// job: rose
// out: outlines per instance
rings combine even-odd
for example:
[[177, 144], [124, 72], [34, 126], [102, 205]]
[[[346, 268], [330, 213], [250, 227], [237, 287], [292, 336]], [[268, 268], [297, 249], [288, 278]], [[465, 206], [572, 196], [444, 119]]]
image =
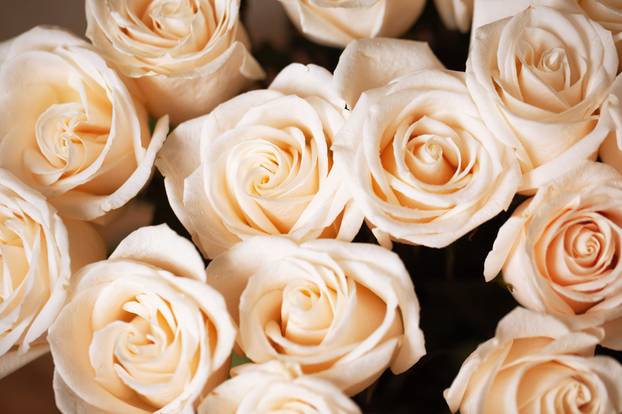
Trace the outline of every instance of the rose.
[[435, 5], [444, 24], [448, 28], [454, 30], [458, 30], [464, 33], [468, 32], [471, 26], [473, 14], [474, 0], [435, 0]]
[[135, 79], [143, 94], [150, 112], [157, 116], [169, 114], [174, 124], [206, 113], [219, 103], [233, 96], [253, 81], [263, 78], [264, 73], [249, 51], [249, 40], [238, 18], [240, 0], [150, 0], [146, 2], [86, 0], [87, 36], [104, 56], [125, 75]]
[[67, 220], [66, 226], [54, 209], [42, 196], [26, 186], [6, 170], [0, 169], [0, 287], [0, 373], [0, 379], [48, 350], [45, 333], [60, 311], [67, 295], [67, 287], [72, 270], [103, 257], [105, 253], [103, 243], [88, 224]]
[[350, 41], [360, 38], [387, 37], [398, 37], [408, 30], [418, 18], [422, 11], [426, 0], [280, 0], [293, 23], [302, 33], [310, 39], [321, 44], [339, 47], [345, 47]]
[[228, 361], [235, 339], [235, 330], [221, 296], [204, 283], [205, 273], [201, 257], [191, 243], [177, 235], [164, 225], [139, 229], [123, 240], [108, 260], [95, 263], [75, 274], [71, 300], [63, 309], [49, 331], [49, 341], [55, 365], [54, 386], [57, 405], [63, 413], [93, 412], [104, 413], [182, 413], [192, 412], [193, 405], [200, 396], [225, 379]]
[[445, 398], [452, 412], [460, 410], [461, 414], [518, 413], [574, 413], [607, 414], [619, 413], [622, 409], [622, 367], [612, 357], [592, 356], [599, 339], [597, 335], [571, 332], [566, 326], [552, 317], [517, 308], [500, 321], [494, 338], [480, 345], [465, 361], [450, 388], [445, 391]]
[[622, 351], [622, 261], [622, 175], [603, 163], [585, 162], [578, 165], [576, 169], [553, 181], [546, 187], [539, 189], [535, 197], [522, 204], [501, 228], [493, 247], [486, 260], [484, 273], [488, 281], [503, 267], [503, 278], [511, 287], [512, 293], [522, 305], [534, 310], [553, 314], [576, 329], [583, 329], [593, 326], [604, 326], [607, 334], [603, 345]]
[[360, 227], [362, 218], [356, 209], [351, 207], [349, 191], [333, 166], [330, 145], [335, 134], [344, 122], [345, 104], [331, 88], [332, 75], [321, 67], [293, 64], [283, 70], [268, 89], [249, 92], [224, 103], [208, 115], [182, 124], [170, 135], [156, 163], [164, 176], [168, 196], [171, 206], [206, 256], [212, 258], [239, 241], [253, 236], [287, 234], [298, 241], [324, 237], [352, 240]]
[[0, 117], [0, 167], [8, 169], [29, 185], [42, 192], [63, 215], [82, 220], [92, 220], [124, 205], [136, 195], [149, 179], [155, 157], [167, 134], [168, 122], [166, 117], [157, 122], [153, 136], [149, 135], [148, 119], [143, 107], [137, 103], [117, 74], [105, 64], [104, 60], [90, 49], [87, 43], [65, 31], [39, 27], [35, 28], [0, 46]]
[[[356, 201], [381, 244], [388, 246], [390, 238], [398, 241], [435, 247], [444, 247], [509, 206], [517, 188], [520, 176], [518, 165], [511, 151], [496, 141], [484, 124], [464, 84], [463, 74], [441, 69], [423, 69], [397, 78], [386, 86], [364, 93], [337, 138], [334, 147], [336, 166], [342, 169]], [[400, 62], [403, 55], [424, 62], [414, 42], [377, 40], [372, 43], [364, 41], [351, 44], [340, 61], [336, 74], [348, 73], [350, 67], [358, 67], [361, 73], [373, 72], [368, 78], [375, 84], [380, 83], [374, 71], [385, 73], [380, 65], [366, 63], [367, 56], [392, 54], [392, 62]], [[356, 83], [357, 90], [364, 90], [363, 83]], [[345, 95], [356, 97], [344, 86]], [[405, 74], [411, 67], [405, 64]], [[335, 78], [345, 81], [345, 75]], [[358, 47], [365, 50], [354, 53]]]
[[516, 151], [524, 174], [521, 191], [531, 191], [572, 168], [580, 160], [594, 157], [600, 145], [616, 124], [620, 125], [622, 114], [614, 106], [608, 109], [608, 104], [619, 99], [608, 96], [620, 94], [621, 83], [617, 82], [613, 89], [618, 63], [618, 58], [611, 34], [601, 26], [584, 15], [546, 7], [531, 7], [516, 15], [479, 28], [474, 35], [467, 67], [467, 85], [486, 123], [496, 137]]
[[358, 407], [337, 388], [330, 383], [311, 377], [303, 375], [299, 367], [295, 365], [290, 366], [274, 361], [260, 365], [248, 364], [235, 368], [232, 372], [233, 378], [225, 382], [215, 389], [199, 406], [198, 414], [243, 414], [259, 412], [267, 413], [333, 414], [360, 414]]
[[388, 366], [396, 374], [405, 371], [417, 362], [425, 353], [423, 334], [419, 328], [419, 306], [410, 277], [398, 256], [376, 245], [343, 242], [338, 240], [315, 240], [299, 245], [285, 237], [255, 237], [235, 246], [212, 261], [207, 268], [208, 282], [224, 295], [230, 313], [239, 325], [238, 344], [247, 357], [258, 363], [274, 360], [300, 364], [304, 373], [331, 381], [350, 396], [364, 389], [376, 380]]

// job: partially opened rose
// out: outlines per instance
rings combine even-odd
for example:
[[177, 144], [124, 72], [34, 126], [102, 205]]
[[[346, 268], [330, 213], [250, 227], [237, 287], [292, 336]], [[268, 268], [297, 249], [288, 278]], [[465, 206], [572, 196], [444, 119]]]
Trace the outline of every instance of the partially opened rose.
[[622, 82], [615, 82], [618, 65], [618, 57], [611, 33], [582, 13], [574, 13], [542, 6], [530, 7], [517, 15], [481, 27], [475, 32], [467, 65], [467, 85], [486, 123], [495, 137], [515, 151], [520, 161], [524, 175], [520, 190], [530, 191], [571, 169], [578, 161], [595, 157], [601, 144], [614, 128], [622, 123], [622, 115], [617, 104], [622, 87]]
[[222, 293], [227, 303], [229, 311], [239, 325], [238, 343], [248, 358], [258, 363], [276, 360], [300, 364], [304, 373], [331, 381], [351, 396], [373, 383], [388, 366], [396, 374], [406, 371], [425, 354], [424, 339], [419, 326], [419, 306], [412, 282], [403, 264], [397, 255], [376, 245], [351, 243], [335, 240], [317, 240], [299, 244], [283, 237], [257, 237], [238, 244], [211, 262], [207, 269], [209, 283]]
[[252, 82], [263, 77], [264, 73], [249, 51], [249, 40], [239, 21], [240, 0], [150, 0], [138, 2], [127, 0], [114, 1], [86, 0], [87, 36], [108, 61], [125, 75], [135, 79], [143, 94], [150, 112], [158, 117], [169, 113], [174, 124], [206, 113], [219, 103], [235, 95]]
[[464, 33], [468, 32], [471, 26], [473, 17], [474, 0], [434, 0], [436, 7], [443, 22], [447, 28], [454, 30], [458, 30]]
[[323, 237], [350, 240], [355, 236], [362, 222], [361, 214], [352, 206], [350, 193], [339, 172], [334, 169], [330, 146], [346, 115], [345, 103], [332, 88], [332, 75], [324, 69], [313, 65], [307, 66], [293, 64], [281, 71], [268, 90], [257, 90], [243, 94], [221, 105], [208, 115], [181, 124], [171, 135], [159, 156], [158, 167], [165, 177], [167, 195], [173, 209], [204, 254], [211, 258], [238, 242], [253, 236], [286, 234], [297, 240], [306, 240]]
[[92, 220], [124, 205], [140, 191], [150, 177], [155, 157], [168, 132], [168, 121], [164, 117], [156, 124], [154, 134], [150, 135], [147, 113], [118, 75], [82, 40], [62, 30], [38, 27], [0, 45], [0, 167], [8, 169], [29, 185], [42, 192], [63, 215], [82, 220]]
[[306, 36], [316, 42], [331, 46], [344, 47], [353, 39], [380, 37], [399, 37], [413, 25], [420, 15], [425, 4], [425, 0], [280, 0], [295, 26]]
[[198, 398], [225, 379], [230, 355], [235, 339], [235, 330], [222, 297], [205, 283], [205, 273], [201, 257], [191, 243], [177, 235], [164, 225], [137, 230], [126, 238], [107, 260], [91, 264], [74, 275], [71, 299], [49, 331], [49, 341], [55, 365], [54, 386], [57, 406], [64, 413], [191, 413]]
[[526, 201], [500, 229], [493, 248], [486, 260], [484, 272], [487, 280], [494, 278], [501, 269], [506, 283], [510, 284], [512, 293], [522, 305], [534, 310], [554, 314], [576, 329], [583, 329], [595, 326], [604, 326], [606, 333], [603, 345], [622, 351], [622, 230], [622, 175], [603, 163], [585, 162], [578, 165], [576, 169], [555, 180], [549, 185], [538, 190], [535, 197]]
[[57, 214], [55, 209], [39, 194], [25, 185], [6, 170], [0, 168], [0, 379], [48, 350], [46, 339], [47, 330], [57, 316], [65, 302], [71, 272], [90, 262], [101, 259], [105, 254], [103, 243], [93, 229], [87, 224], [68, 220], [66, 225]]
[[495, 337], [480, 345], [465, 361], [450, 388], [445, 391], [445, 398], [452, 412], [458, 411], [463, 414], [476, 414], [519, 413], [523, 414], [556, 413], [616, 414], [622, 412], [622, 366], [613, 358], [601, 356], [592, 356], [599, 339], [596, 335], [571, 332], [566, 326], [552, 317], [518, 308], [506, 316], [498, 325]]
[[294, 414], [360, 414], [358, 407], [336, 387], [331, 383], [309, 376], [305, 376], [297, 365], [272, 361], [260, 365], [248, 364], [235, 368], [232, 372], [233, 378], [223, 383], [209, 394], [199, 406], [198, 414], [248, 414], [260, 412], [267, 414], [289, 413]]
[[[497, 141], [484, 124], [465, 86], [463, 74], [438, 68], [420, 70], [410, 73], [408, 64], [404, 69], [405, 75], [397, 78], [381, 88], [369, 90], [362, 95], [343, 129], [339, 133], [334, 146], [336, 165], [343, 171], [358, 207], [362, 210], [370, 226], [381, 243], [386, 246], [390, 239], [433, 247], [444, 247], [508, 207], [518, 187], [520, 172], [513, 153]], [[369, 66], [368, 56], [382, 56], [393, 51], [392, 62], [400, 62], [402, 55], [411, 55], [410, 59], [426, 60], [419, 52], [417, 42], [377, 40], [353, 42], [344, 53], [336, 73], [342, 75], [345, 67], [358, 67], [363, 73], [372, 72], [367, 78], [372, 85], [378, 78], [374, 72], [387, 73], [381, 65]], [[341, 88], [347, 96], [353, 84], [344, 75], [337, 78], [345, 85]], [[349, 53], [356, 48], [365, 48], [361, 53]], [[366, 89], [358, 82], [357, 90]]]

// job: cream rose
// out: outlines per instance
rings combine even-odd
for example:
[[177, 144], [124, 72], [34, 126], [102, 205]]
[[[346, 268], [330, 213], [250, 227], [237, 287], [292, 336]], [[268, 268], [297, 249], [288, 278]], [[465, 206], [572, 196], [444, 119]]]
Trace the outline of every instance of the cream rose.
[[362, 38], [387, 37], [399, 37], [413, 25], [420, 15], [425, 4], [425, 0], [280, 0], [293, 23], [308, 38], [318, 43], [331, 46], [344, 47], [352, 40]]
[[[463, 74], [436, 68], [417, 71], [397, 78], [384, 87], [365, 92], [357, 102], [352, 114], [339, 134], [333, 147], [336, 163], [345, 176], [355, 200], [379, 241], [388, 248], [390, 240], [436, 247], [444, 247], [508, 207], [517, 189], [520, 176], [518, 165], [511, 151], [499, 143], [485, 126], [465, 86]], [[373, 72], [386, 73], [382, 66], [368, 60], [370, 55], [387, 55], [387, 50], [392, 51], [394, 62], [399, 62], [402, 56], [420, 57], [416, 42], [376, 40], [350, 44], [341, 59], [335, 76], [341, 82], [348, 82], [342, 73], [348, 73], [350, 67], [359, 67], [363, 73]], [[354, 101], [356, 94], [347, 93], [350, 86], [341, 87]], [[349, 83], [359, 90], [365, 90], [361, 83]], [[376, 85], [378, 77], [373, 73], [368, 78]], [[355, 53], [348, 49], [364, 49]], [[411, 68], [406, 64], [405, 73]]]
[[388, 366], [396, 374], [406, 371], [425, 354], [424, 339], [419, 326], [419, 306], [411, 280], [406, 269], [397, 255], [376, 245], [352, 243], [335, 240], [315, 240], [298, 245], [286, 237], [255, 237], [235, 246], [211, 262], [207, 268], [208, 282], [224, 295], [230, 313], [239, 325], [238, 343], [245, 355], [253, 361], [259, 363], [275, 360], [300, 364], [304, 373], [330, 381], [351, 396], [372, 384]]
[[480, 345], [465, 361], [450, 388], [445, 391], [445, 397], [452, 412], [460, 410], [461, 414], [534, 413], [557, 413], [616, 414], [622, 412], [622, 366], [610, 357], [592, 356], [599, 336], [585, 333], [573, 333], [564, 325], [552, 317], [517, 308], [500, 321], [494, 338]]
[[221, 296], [204, 283], [206, 277], [201, 257], [191, 243], [177, 235], [164, 225], [139, 229], [123, 240], [108, 260], [91, 264], [74, 275], [71, 300], [63, 309], [49, 331], [49, 341], [55, 365], [54, 386], [57, 406], [64, 413], [191, 413], [198, 398], [225, 379], [230, 355], [235, 339], [235, 329]]
[[310, 414], [360, 414], [358, 407], [336, 387], [330, 383], [310, 376], [304, 376], [299, 366], [295, 365], [286, 365], [276, 361], [272, 361], [260, 365], [248, 364], [235, 368], [232, 372], [232, 378], [219, 386], [199, 405], [198, 414], [248, 414], [260, 412], [267, 414], [273, 413]]
[[614, 83], [618, 65], [618, 58], [612, 36], [607, 30], [581, 13], [574, 13], [542, 6], [533, 6], [514, 16], [481, 27], [475, 32], [467, 65], [467, 85], [487, 125], [499, 140], [516, 151], [524, 174], [521, 191], [532, 191], [572, 168], [578, 161], [595, 157], [601, 143], [622, 119], [618, 104], [622, 82]]
[[205, 255], [211, 258], [238, 242], [252, 236], [286, 234], [297, 240], [307, 240], [322, 237], [351, 240], [360, 228], [363, 219], [357, 209], [351, 207], [350, 194], [340, 174], [333, 167], [332, 154], [329, 148], [346, 115], [345, 104], [331, 88], [332, 75], [322, 67], [293, 64], [283, 70], [268, 89], [249, 92], [224, 103], [208, 115], [182, 124], [170, 135], [156, 165], [164, 175], [168, 198], [173, 209]]
[[606, 333], [603, 345], [622, 351], [622, 222], [622, 175], [603, 163], [583, 162], [574, 170], [558, 178], [545, 187], [539, 189], [535, 197], [522, 204], [501, 228], [493, 247], [486, 260], [484, 274], [489, 281], [503, 268], [503, 278], [511, 287], [512, 293], [522, 305], [534, 310], [553, 314], [576, 329], [583, 329], [594, 326], [604, 326]]
[[0, 379], [49, 350], [45, 333], [60, 311], [65, 301], [71, 272], [83, 265], [101, 258], [105, 255], [105, 247], [95, 231], [87, 224], [68, 220], [66, 226], [51, 205], [39, 194], [26, 186], [6, 170], [0, 168]]
[[119, 76], [82, 40], [62, 30], [38, 27], [0, 45], [0, 131], [0, 167], [8, 169], [27, 184], [43, 193], [62, 215], [82, 220], [92, 220], [124, 205], [138, 193], [150, 177], [155, 157], [169, 131], [166, 117], [157, 122], [153, 136], [149, 133], [148, 118], [144, 108], [134, 98]]
[[104, 56], [125, 75], [135, 79], [143, 94], [150, 112], [157, 116], [169, 114], [174, 124], [206, 113], [221, 102], [235, 95], [252, 82], [264, 77], [264, 73], [249, 51], [249, 41], [238, 17], [240, 5], [240, 0], [150, 0], [138, 2], [126, 0], [114, 1], [86, 0], [87, 36]]
[[435, 5], [444, 24], [448, 28], [454, 30], [458, 30], [464, 33], [468, 32], [471, 26], [473, 16], [474, 0], [435, 0]]

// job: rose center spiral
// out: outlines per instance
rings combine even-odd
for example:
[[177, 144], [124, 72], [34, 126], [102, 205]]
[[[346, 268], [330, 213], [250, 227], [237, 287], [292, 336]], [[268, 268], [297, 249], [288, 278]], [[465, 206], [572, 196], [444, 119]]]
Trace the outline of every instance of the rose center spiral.
[[172, 39], [178, 39], [186, 37], [190, 34], [192, 26], [192, 22], [199, 10], [195, 1], [185, 0], [161, 0], [159, 1], [153, 1], [146, 10], [143, 16], [143, 22], [162, 37]]

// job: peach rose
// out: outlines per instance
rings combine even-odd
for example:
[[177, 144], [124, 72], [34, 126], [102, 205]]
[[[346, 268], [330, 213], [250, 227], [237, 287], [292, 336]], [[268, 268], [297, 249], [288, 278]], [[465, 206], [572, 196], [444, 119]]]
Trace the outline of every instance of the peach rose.
[[330, 383], [310, 376], [304, 376], [299, 366], [295, 365], [287, 365], [276, 361], [272, 361], [260, 365], [248, 364], [235, 368], [232, 372], [232, 378], [219, 386], [199, 405], [198, 414], [249, 414], [259, 412], [268, 414], [272, 413], [311, 414], [360, 414], [358, 407], [336, 387]]
[[618, 64], [618, 57], [611, 33], [583, 14], [541, 6], [532, 6], [516, 15], [481, 27], [474, 34], [467, 66], [467, 85], [487, 125], [497, 138], [517, 153], [524, 175], [520, 191], [532, 191], [572, 168], [579, 161], [595, 157], [601, 144], [614, 128], [622, 122], [622, 113], [618, 108], [619, 96], [622, 92], [622, 82], [615, 82]]
[[121, 79], [84, 41], [60, 29], [38, 27], [0, 45], [0, 162], [0, 166], [9, 170], [27, 184], [43, 193], [62, 215], [82, 220], [93, 220], [127, 204], [142, 188], [150, 177], [155, 157], [168, 132], [168, 118], [162, 118], [156, 125], [153, 137], [149, 132], [148, 118], [145, 110], [135, 99]]
[[444, 395], [452, 412], [459, 411], [463, 414], [565, 413], [614, 414], [622, 412], [622, 366], [612, 358], [600, 356], [592, 356], [599, 339], [597, 335], [571, 332], [566, 326], [552, 317], [517, 308], [500, 321], [494, 338], [480, 345], [464, 362], [456, 378]]
[[[340, 89], [354, 104], [358, 91], [365, 91], [365, 78], [370, 88], [382, 83], [382, 76], [391, 73], [396, 77], [385, 86], [365, 92], [357, 102], [351, 115], [339, 134], [333, 147], [336, 166], [341, 169], [356, 202], [379, 241], [387, 248], [391, 240], [434, 247], [444, 247], [508, 207], [517, 189], [520, 178], [519, 167], [512, 151], [500, 144], [486, 127], [465, 86], [463, 74], [435, 67], [435, 62], [428, 59], [430, 68], [412, 72], [414, 66], [407, 64], [409, 58], [423, 66], [428, 56], [421, 53], [421, 44], [416, 42], [383, 40], [353, 42], [345, 51], [336, 70], [336, 79], [344, 84]], [[346, 78], [351, 68], [358, 68], [359, 73], [371, 75], [350, 80]], [[385, 69], [381, 63], [389, 60], [396, 63]]]
[[298, 245], [286, 237], [255, 237], [235, 246], [212, 261], [207, 268], [208, 282], [224, 295], [230, 314], [239, 325], [238, 344], [247, 357], [258, 363], [274, 360], [299, 364], [304, 373], [330, 381], [350, 395], [356, 394], [374, 382], [388, 366], [396, 374], [406, 371], [425, 354], [424, 339], [419, 326], [419, 306], [411, 279], [398, 256], [376, 245], [351, 243], [335, 240], [315, 240]]
[[235, 329], [221, 296], [204, 283], [206, 277], [201, 257], [191, 243], [177, 235], [164, 225], [139, 229], [122, 241], [109, 259], [89, 265], [74, 275], [71, 300], [63, 309], [49, 331], [49, 341], [55, 365], [54, 386], [57, 406], [64, 413], [191, 413], [198, 398], [225, 379], [230, 355], [235, 339]]
[[385, 37], [399, 37], [413, 25], [420, 15], [425, 4], [425, 0], [280, 0], [293, 23], [303, 34], [313, 41], [329, 46], [344, 47], [352, 40], [362, 38]]
[[126, 0], [114, 1], [86, 0], [87, 36], [108, 61], [125, 75], [135, 79], [143, 94], [150, 112], [157, 116], [169, 114], [174, 124], [206, 113], [221, 102], [235, 95], [253, 81], [263, 78], [264, 73], [249, 51], [249, 41], [238, 17], [240, 5], [240, 0], [151, 0], [139, 2]]
[[243, 94], [221, 105], [208, 115], [183, 123], [171, 134], [159, 156], [158, 167], [164, 176], [168, 198], [173, 209], [204, 254], [210, 259], [240, 241], [253, 236], [286, 234], [297, 240], [307, 240], [322, 237], [351, 240], [360, 228], [363, 219], [357, 209], [351, 207], [351, 196], [339, 172], [334, 169], [330, 146], [346, 115], [345, 104], [331, 87], [332, 75], [324, 69], [313, 65], [292, 64], [282, 71], [267, 90], [257, 90]]
[[595, 326], [604, 326], [606, 333], [603, 345], [622, 351], [622, 228], [622, 175], [603, 163], [585, 162], [578, 165], [576, 169], [552, 181], [549, 185], [538, 190], [536, 196], [522, 204], [501, 228], [493, 247], [486, 260], [484, 272], [487, 280], [492, 280], [502, 268], [504, 280], [510, 285], [513, 295], [523, 306], [541, 312], [551, 313], [577, 329]]
[[25, 185], [6, 170], [0, 169], [0, 342], [0, 378], [4, 377], [47, 351], [46, 332], [57, 316], [65, 302], [71, 272], [88, 263], [101, 259], [105, 254], [105, 248], [97, 233], [87, 224], [69, 220], [64, 223], [50, 204], [39, 194]]
[[437, 9], [442, 20], [446, 27], [452, 30], [458, 30], [464, 33], [468, 32], [471, 26], [473, 15], [474, 0], [434, 0]]

